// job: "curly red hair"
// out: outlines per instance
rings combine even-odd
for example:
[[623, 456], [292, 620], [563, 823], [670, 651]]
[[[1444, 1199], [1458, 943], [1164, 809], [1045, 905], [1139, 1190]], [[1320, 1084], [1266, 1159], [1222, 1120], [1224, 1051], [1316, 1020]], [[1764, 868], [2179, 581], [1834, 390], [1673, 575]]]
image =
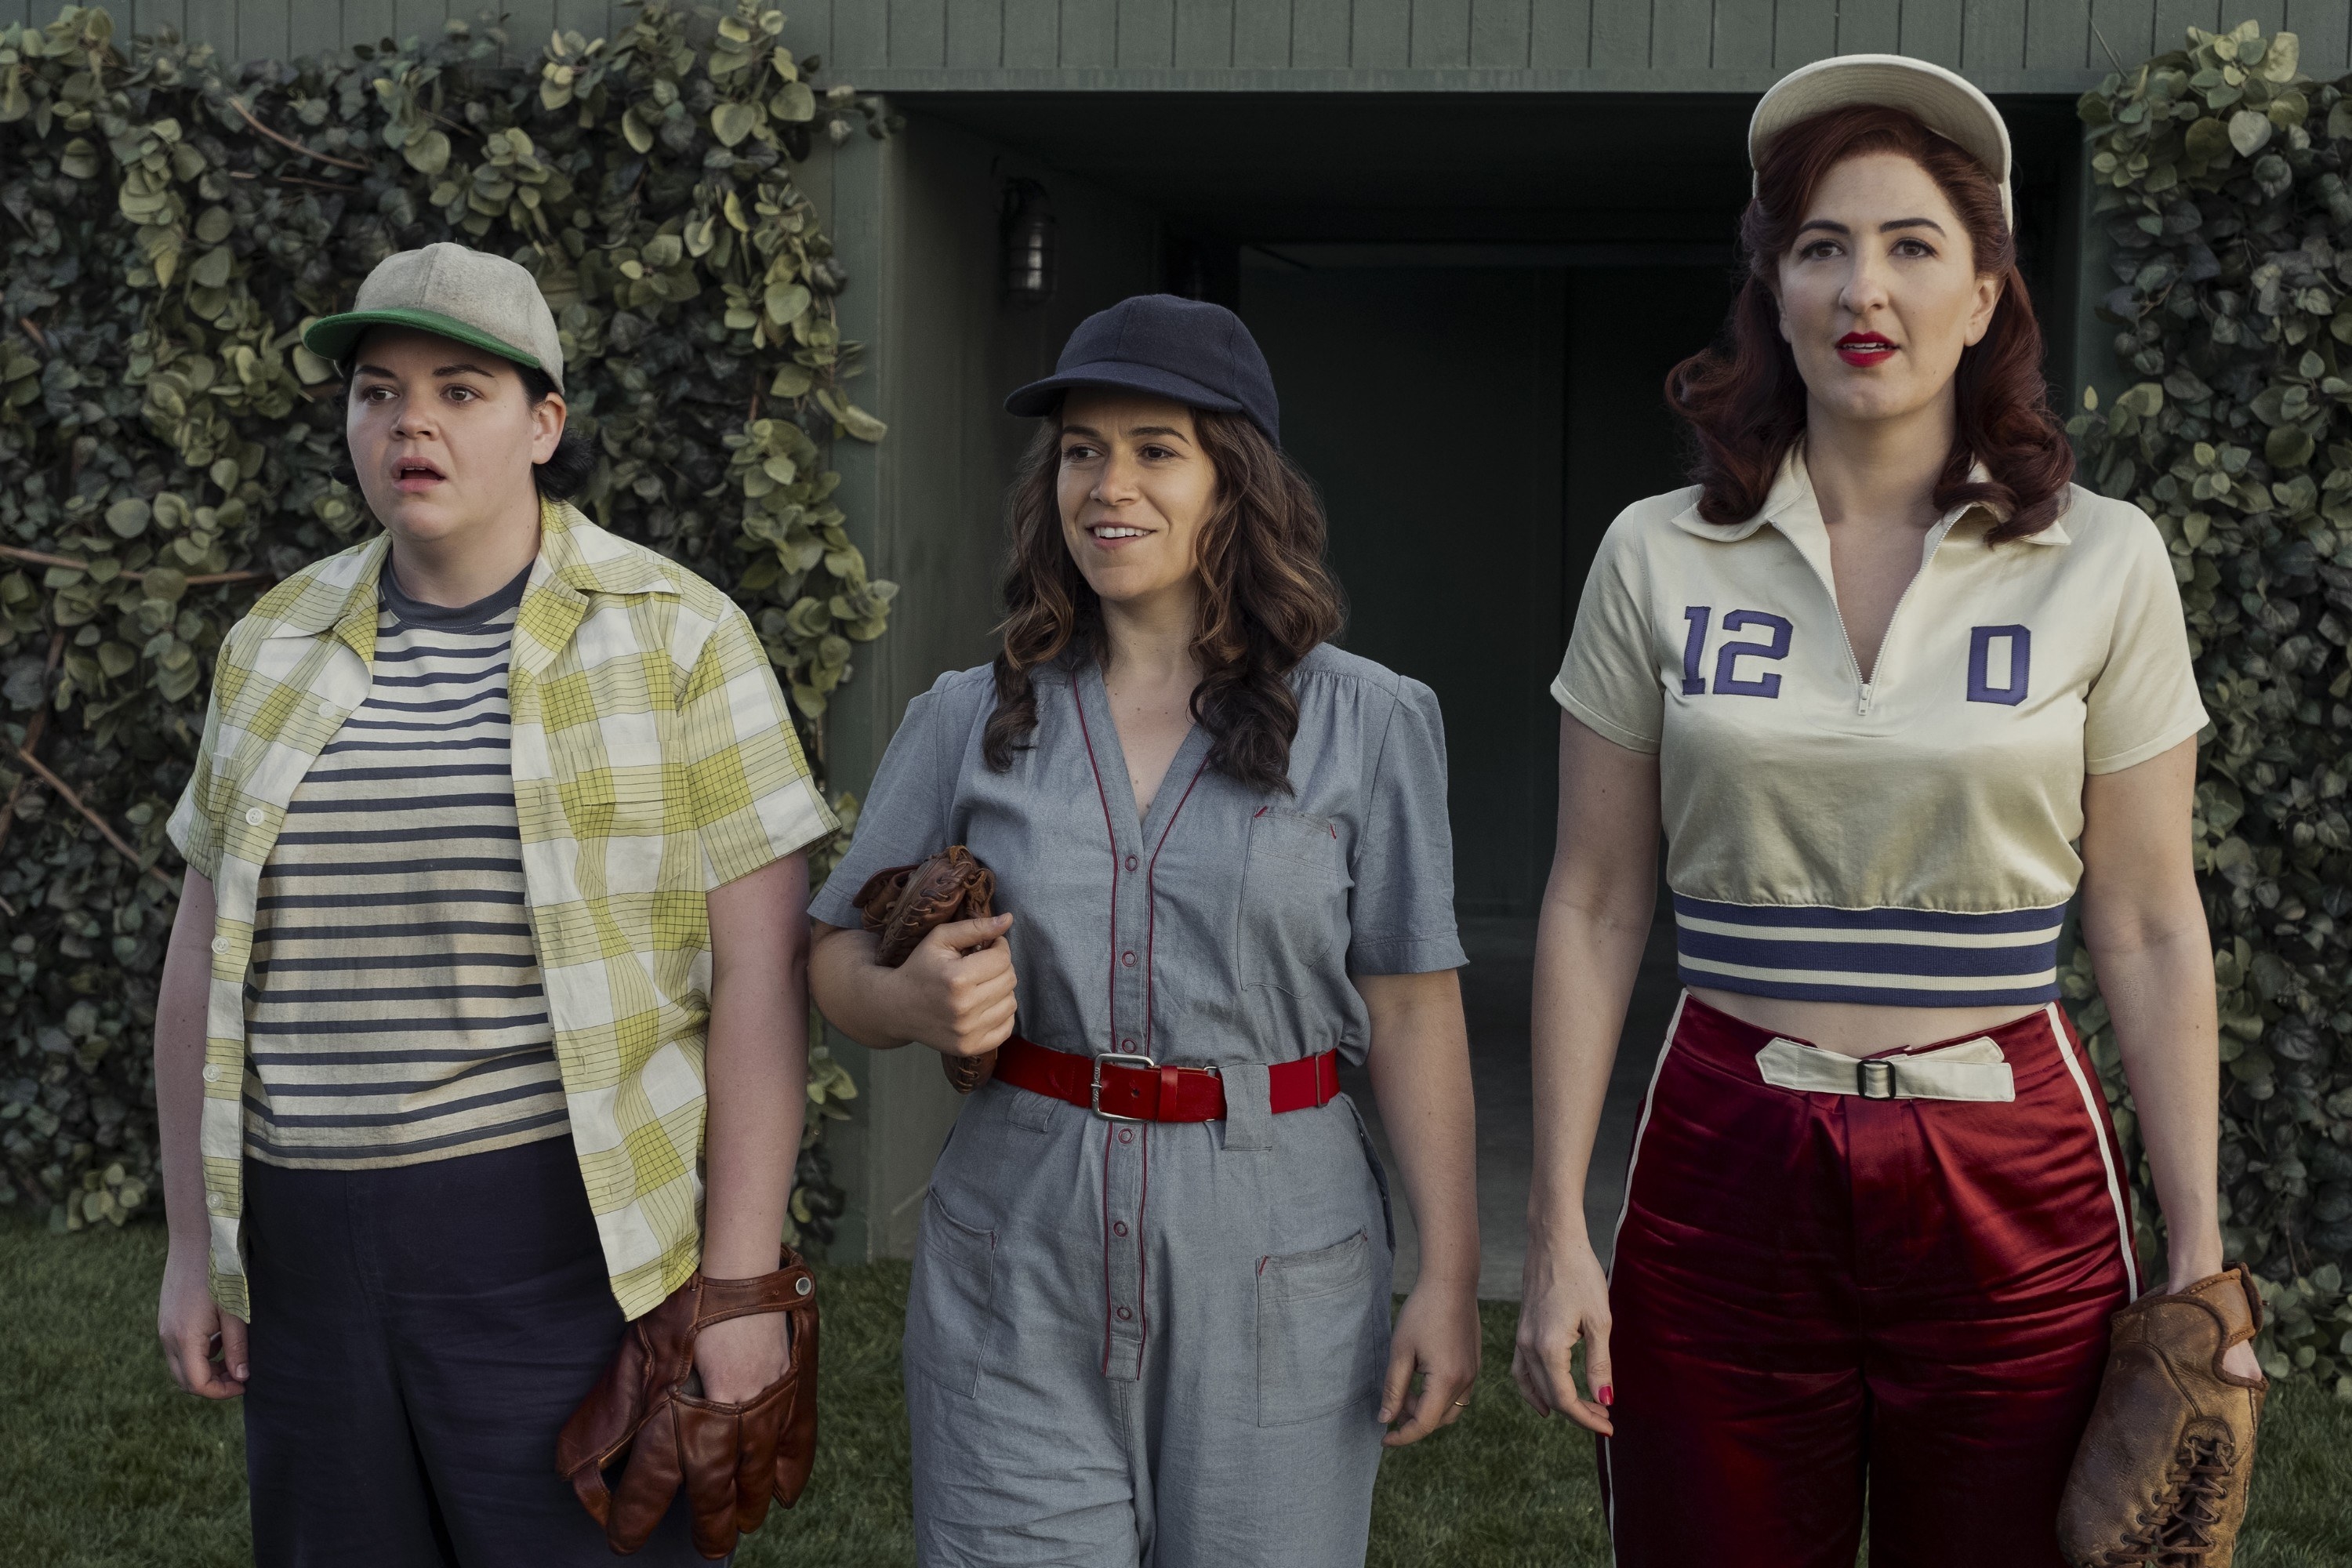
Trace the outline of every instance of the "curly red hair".
[[[1955, 376], [1958, 420], [1953, 447], [1934, 488], [1938, 510], [1985, 503], [2003, 516], [1988, 543], [2023, 538], [2048, 527], [2064, 510], [2074, 458], [2061, 422], [2051, 407], [2042, 369], [2043, 346], [1994, 180], [1969, 154], [1904, 110], [1884, 106], [1854, 106], [1825, 111], [1791, 126], [1769, 143], [1758, 172], [1758, 193], [1743, 214], [1740, 235], [1748, 276], [1732, 307], [1725, 342], [1683, 360], [1666, 376], [1667, 404], [1693, 428], [1700, 450], [1691, 477], [1703, 489], [1698, 511], [1711, 522], [1734, 523], [1756, 515], [1784, 460], [1805, 431], [1806, 391], [1790, 350], [1778, 331], [1778, 304], [1771, 284], [1821, 181], [1840, 163], [1864, 154], [1892, 152], [1908, 157], [1935, 181], [1969, 232], [1979, 275], [2000, 279], [2001, 295], [1983, 339], [1963, 352]], [[1990, 477], [1970, 481], [1979, 462]]]

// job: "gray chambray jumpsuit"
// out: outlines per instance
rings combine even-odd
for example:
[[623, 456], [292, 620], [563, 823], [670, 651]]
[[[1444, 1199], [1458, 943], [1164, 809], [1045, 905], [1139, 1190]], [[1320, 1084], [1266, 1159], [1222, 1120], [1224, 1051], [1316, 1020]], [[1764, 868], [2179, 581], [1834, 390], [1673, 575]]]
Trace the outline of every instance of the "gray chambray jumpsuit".
[[1011, 911], [1023, 1036], [1069, 1053], [1124, 1052], [1222, 1069], [1230, 1114], [1220, 1123], [1126, 1123], [995, 1081], [967, 1101], [936, 1166], [922, 1217], [904, 1342], [919, 1560], [925, 1564], [1150, 1564], [1162, 1568], [1360, 1564], [1383, 1430], [1376, 1416], [1389, 1341], [1392, 1236], [1384, 1176], [1350, 1101], [1271, 1115], [1267, 1068], [1335, 1047], [1360, 1063], [1370, 1041], [1366, 1010], [1348, 974], [1421, 973], [1458, 967], [1441, 719], [1428, 688], [1327, 646], [1292, 673], [1300, 712], [1286, 796], [1250, 789], [1206, 767], [1207, 736], [1189, 735], [1140, 822], [1098, 669], [1089, 661], [1037, 675], [1034, 743], [1000, 774], [981, 755], [994, 689], [987, 668], [946, 676], [908, 707], [859, 817], [854, 846], [811, 908], [816, 921], [854, 927], [850, 896], [874, 871], [962, 842], [997, 874], [998, 909]]

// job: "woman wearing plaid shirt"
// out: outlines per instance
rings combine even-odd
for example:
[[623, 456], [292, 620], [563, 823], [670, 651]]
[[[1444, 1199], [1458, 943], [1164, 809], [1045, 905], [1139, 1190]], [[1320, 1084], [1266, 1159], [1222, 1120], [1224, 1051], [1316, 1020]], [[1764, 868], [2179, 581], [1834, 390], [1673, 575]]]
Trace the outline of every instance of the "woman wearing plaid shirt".
[[[762, 647], [739, 608], [690, 572], [602, 531], [564, 501], [593, 459], [565, 436], [561, 342], [533, 279], [513, 262], [444, 244], [387, 258], [362, 288], [357, 311], [313, 324], [305, 343], [348, 372], [347, 433], [359, 485], [385, 533], [299, 573], [266, 595], [224, 642], [196, 769], [171, 826], [189, 868], [158, 1005], [156, 1079], [171, 1241], [158, 1326], [174, 1380], [210, 1399], [244, 1394], [256, 1556], [262, 1564], [605, 1563], [611, 1551], [554, 1466], [556, 1433], [612, 1357], [623, 1330], [696, 1271], [740, 1279], [774, 1268], [802, 1125], [805, 849], [832, 831]], [[766, 1313], [715, 1324], [696, 1343], [696, 1370], [712, 1399], [750, 1398], [787, 1365], [783, 1317]], [[656, 1563], [696, 1562], [679, 1505], [644, 1553]]]

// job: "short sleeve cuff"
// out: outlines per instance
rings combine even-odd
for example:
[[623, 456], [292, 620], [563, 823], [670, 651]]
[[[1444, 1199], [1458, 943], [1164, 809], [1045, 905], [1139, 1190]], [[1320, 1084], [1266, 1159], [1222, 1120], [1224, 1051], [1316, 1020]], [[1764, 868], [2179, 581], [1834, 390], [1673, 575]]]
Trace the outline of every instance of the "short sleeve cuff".
[[2128, 749], [2101, 757], [2087, 758], [2084, 764], [2086, 774], [2100, 775], [2121, 772], [2165, 752], [2202, 731], [2210, 721], [2200, 705], [2192, 717], [2182, 717], [2153, 738]]
[[832, 877], [812, 898], [808, 910], [809, 920], [837, 928], [856, 929], [862, 925], [862, 917], [852, 903], [855, 891], [837, 877]]
[[822, 844], [838, 830], [838, 822], [811, 778], [802, 777], [774, 790], [702, 831], [702, 840], [709, 865], [710, 888], [722, 886], [762, 869], [779, 860]]
[[1661, 750], [1658, 737], [1643, 735], [1628, 729], [1598, 711], [1569, 689], [1563, 678], [1556, 678], [1550, 688], [1550, 693], [1558, 704], [1604, 739], [1631, 751], [1645, 754], [1654, 754]]
[[1454, 970], [1465, 966], [1468, 961], [1456, 933], [1357, 940], [1349, 944], [1347, 967], [1353, 973], [1371, 975], [1422, 973]]
[[166, 837], [180, 853], [189, 868], [210, 880], [217, 880], [220, 851], [209, 822], [194, 803], [194, 788], [192, 783], [174, 809], [166, 825]]

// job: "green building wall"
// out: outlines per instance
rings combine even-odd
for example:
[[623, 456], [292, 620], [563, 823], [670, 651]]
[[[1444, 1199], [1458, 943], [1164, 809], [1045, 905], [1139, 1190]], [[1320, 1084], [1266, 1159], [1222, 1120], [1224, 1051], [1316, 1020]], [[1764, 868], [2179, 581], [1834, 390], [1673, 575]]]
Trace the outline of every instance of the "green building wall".
[[[1171, 237], [1161, 216], [1135, 194], [1088, 181], [971, 128], [974, 106], [1017, 101], [1049, 118], [1060, 94], [1299, 95], [1299, 113], [1318, 95], [1483, 94], [1520, 103], [1542, 94], [1624, 94], [1628, 103], [1751, 97], [1795, 65], [1840, 52], [1900, 50], [1956, 68], [1995, 94], [2064, 102], [2111, 68], [2175, 45], [2184, 26], [2257, 22], [2300, 34], [2305, 68], [2329, 77], [2352, 68], [2352, 5], [2343, 0], [806, 0], [784, 6], [791, 46], [824, 57], [824, 79], [887, 94], [908, 114], [907, 131], [883, 142], [860, 137], [803, 170], [853, 281], [840, 301], [845, 336], [868, 345], [858, 399], [891, 426], [879, 447], [841, 442], [842, 500], [875, 574], [903, 584], [887, 637], [864, 650], [832, 713], [828, 752], [836, 785], [862, 792], [906, 703], [940, 672], [985, 660], [994, 613], [1003, 485], [1026, 430], [996, 411], [1004, 389], [1045, 370], [1076, 320], [1114, 299], [1163, 285]], [[835, 1041], [863, 1091], [856, 1119], [833, 1133], [836, 1169], [853, 1197], [836, 1257], [906, 1252], [923, 1184], [957, 1104], [928, 1050], [877, 1054]], [[240, 59], [278, 58], [428, 31], [480, 11], [466, 0], [120, 0], [110, 8], [131, 33], [170, 27]], [[2065, 252], [2054, 267], [2053, 377], [2113, 383], [2106, 329], [2086, 309], [2110, 286], [2090, 227], [2080, 162], [2063, 172]], [[1059, 221], [1060, 289], [1045, 307], [1009, 309], [999, 296], [998, 204], [1004, 181], [1049, 178]], [[627, 13], [601, 0], [509, 0], [506, 25], [519, 57], [535, 57], [551, 29], [609, 34]], [[55, 15], [41, 0], [0, 0], [0, 25]]]

